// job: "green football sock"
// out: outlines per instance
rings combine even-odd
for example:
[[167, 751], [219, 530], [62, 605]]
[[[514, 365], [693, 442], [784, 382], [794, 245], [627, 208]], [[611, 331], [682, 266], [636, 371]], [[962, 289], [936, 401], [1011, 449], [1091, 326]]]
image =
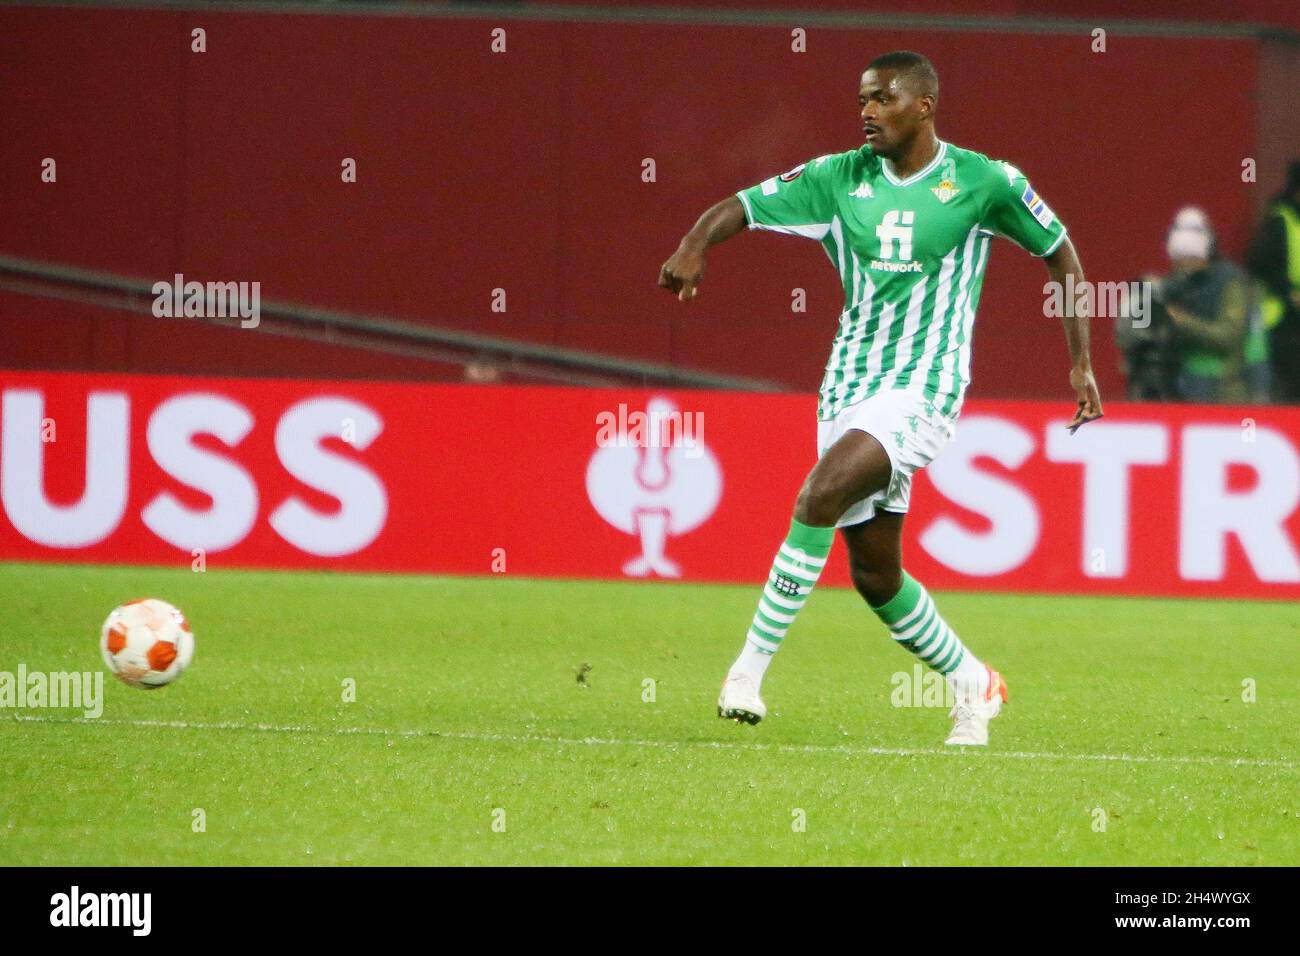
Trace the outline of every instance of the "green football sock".
[[889, 628], [896, 642], [910, 651], [927, 664], [946, 676], [978, 682], [985, 669], [975, 656], [969, 653], [962, 642], [941, 616], [926, 589], [904, 570], [902, 574], [903, 582], [897, 594], [883, 606], [871, 608]]
[[747, 643], [756, 651], [770, 655], [778, 649], [788, 629], [816, 583], [829, 553], [835, 531], [834, 527], [813, 527], [792, 519], [790, 533], [776, 555], [747, 636]]

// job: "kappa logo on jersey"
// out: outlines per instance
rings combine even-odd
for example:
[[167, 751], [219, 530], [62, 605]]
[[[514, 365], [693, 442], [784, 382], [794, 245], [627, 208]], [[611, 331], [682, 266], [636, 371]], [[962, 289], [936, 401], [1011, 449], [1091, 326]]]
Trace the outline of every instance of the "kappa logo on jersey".
[[874, 194], [870, 185], [864, 182], [848, 194], [851, 198], [866, 199], [874, 198]]
[[1021, 171], [1015, 166], [1005, 161], [1001, 163], [1004, 172], [1007, 176], [1010, 184], [1014, 186], [1016, 179], [1021, 177]]
[[806, 164], [800, 164], [782, 175], [778, 178], [783, 182], [791, 182], [799, 177], [804, 171]]
[[1042, 198], [1038, 196], [1031, 186], [1027, 184], [1021, 197], [1023, 202], [1040, 225], [1045, 229], [1050, 228], [1054, 218], [1053, 213]]
[[945, 178], [940, 183], [938, 187], [933, 187], [931, 190], [941, 203], [945, 204], [953, 198], [960, 190], [955, 184], [953, 180]]

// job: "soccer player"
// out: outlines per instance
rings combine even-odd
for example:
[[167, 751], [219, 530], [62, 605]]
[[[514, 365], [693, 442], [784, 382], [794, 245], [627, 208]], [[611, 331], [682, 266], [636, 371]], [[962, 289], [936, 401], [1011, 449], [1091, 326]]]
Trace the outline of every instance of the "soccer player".
[[[940, 140], [934, 131], [939, 77], [926, 57], [906, 50], [877, 57], [861, 76], [858, 101], [866, 145], [856, 150], [819, 157], [728, 198], [707, 209], [660, 270], [659, 284], [687, 302], [697, 294], [707, 249], [749, 227], [819, 240], [842, 279], [846, 301], [819, 393], [816, 462], [797, 496], [789, 534], [777, 552], [741, 652], [722, 685], [718, 716], [754, 724], [767, 714], [759, 691], [766, 668], [822, 572], [837, 527], [845, 540], [854, 586], [900, 645], [949, 679], [956, 699], [948, 745], [987, 745], [988, 724], [1008, 697], [1005, 680], [970, 651], [941, 615], [926, 589], [901, 567], [901, 530], [909, 502], [912, 474], [929, 463], [952, 437], [969, 377], [972, 326], [991, 238], [1002, 234], [1045, 262], [1052, 281], [1064, 284], [1071, 274], [1078, 289], [1085, 276], [1065, 228], [1016, 167]], [[1071, 308], [1062, 322], [1072, 362], [1068, 377], [1078, 400], [1070, 431], [1103, 415], [1089, 355], [1088, 314]]]

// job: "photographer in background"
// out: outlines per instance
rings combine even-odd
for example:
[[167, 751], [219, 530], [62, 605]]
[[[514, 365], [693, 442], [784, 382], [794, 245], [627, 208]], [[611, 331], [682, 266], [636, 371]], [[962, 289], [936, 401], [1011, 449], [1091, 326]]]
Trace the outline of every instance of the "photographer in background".
[[1270, 208], [1255, 237], [1248, 259], [1248, 265], [1258, 284], [1263, 322], [1269, 337], [1275, 395], [1278, 402], [1300, 403], [1300, 161], [1294, 161], [1289, 168], [1286, 183]]
[[1165, 328], [1172, 337], [1176, 359], [1176, 397], [1184, 401], [1236, 403], [1267, 401], [1267, 349], [1249, 278], [1241, 268], [1215, 255], [1213, 234], [1205, 213], [1194, 207], [1186, 207], [1178, 213], [1167, 236], [1166, 249], [1172, 268], [1168, 277], [1146, 277], [1151, 282], [1153, 307], [1151, 326]]
[[1161, 280], [1155, 275], [1144, 275], [1140, 279], [1122, 283], [1120, 307], [1115, 319], [1116, 343], [1123, 357], [1121, 368], [1126, 380], [1126, 398], [1131, 401], [1175, 401], [1179, 400], [1178, 381], [1180, 357], [1177, 339], [1169, 312], [1155, 300], [1154, 291], [1150, 303], [1135, 299], [1128, 292], [1142, 284], [1153, 290]]

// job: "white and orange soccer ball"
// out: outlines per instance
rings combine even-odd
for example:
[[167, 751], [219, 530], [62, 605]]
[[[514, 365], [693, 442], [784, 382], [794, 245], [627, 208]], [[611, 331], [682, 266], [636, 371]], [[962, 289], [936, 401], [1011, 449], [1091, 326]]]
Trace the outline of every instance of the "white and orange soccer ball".
[[109, 614], [101, 630], [100, 647], [107, 668], [128, 685], [147, 689], [160, 687], [175, 681], [191, 662], [194, 651], [194, 636], [182, 612], [171, 604], [157, 599], [147, 598], [131, 601], [116, 608]]

